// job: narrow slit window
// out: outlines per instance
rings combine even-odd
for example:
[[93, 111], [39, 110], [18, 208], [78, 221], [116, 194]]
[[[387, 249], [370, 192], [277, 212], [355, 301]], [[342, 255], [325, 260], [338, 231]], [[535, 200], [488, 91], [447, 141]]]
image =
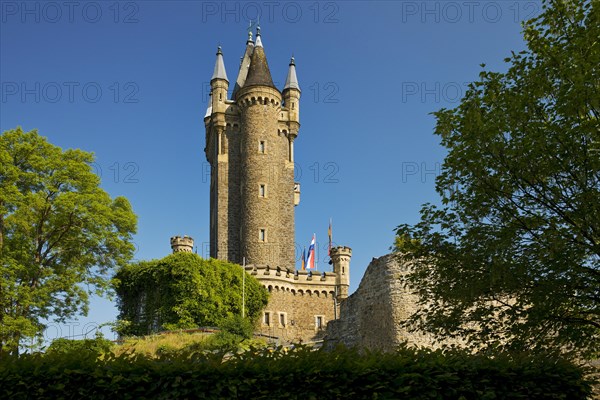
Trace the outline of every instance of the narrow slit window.
[[260, 229], [259, 232], [259, 239], [261, 242], [265, 242], [266, 240], [266, 230], [264, 229]]
[[266, 151], [266, 145], [265, 141], [260, 141], [259, 144], [259, 153], [260, 153], [264, 154]]
[[315, 324], [317, 329], [322, 329], [323, 327], [323, 317], [321, 316], [316, 316], [315, 319]]
[[259, 196], [263, 198], [266, 197], [266, 185], [264, 184], [260, 184], [259, 189]]

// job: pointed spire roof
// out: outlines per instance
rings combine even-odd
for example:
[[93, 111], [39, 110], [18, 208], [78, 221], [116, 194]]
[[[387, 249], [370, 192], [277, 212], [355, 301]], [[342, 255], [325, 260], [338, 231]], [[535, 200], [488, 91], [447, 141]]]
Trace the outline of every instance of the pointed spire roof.
[[256, 43], [256, 47], [263, 47], [260, 31], [260, 26], [257, 26]]
[[212, 76], [211, 81], [215, 79], [223, 79], [227, 81], [228, 81], [224, 64], [223, 55], [221, 50], [221, 46], [218, 46], [217, 57], [215, 64], [214, 71]]
[[288, 89], [296, 89], [300, 92], [300, 89], [296, 74], [295, 61], [294, 57], [292, 56], [290, 61], [287, 78], [283, 89], [284, 91]]
[[258, 86], [256, 85], [269, 86], [275, 88], [272, 79], [264, 50], [260, 36], [260, 28], [257, 28], [257, 35], [256, 44], [252, 53], [248, 73], [244, 86]]
[[248, 39], [246, 43], [247, 44], [245, 52], [240, 64], [240, 67], [236, 81], [232, 94], [232, 97], [235, 98], [235, 95], [239, 89], [243, 86], [246, 80], [250, 64], [251, 58], [252, 53], [254, 48], [254, 43], [252, 39], [252, 32], [248, 32]]

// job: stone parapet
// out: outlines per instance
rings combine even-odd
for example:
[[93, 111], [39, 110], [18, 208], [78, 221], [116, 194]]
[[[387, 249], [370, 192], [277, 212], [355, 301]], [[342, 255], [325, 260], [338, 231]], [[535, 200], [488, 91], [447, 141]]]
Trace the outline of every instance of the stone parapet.
[[193, 252], [194, 241], [192, 237], [186, 236], [174, 236], [170, 238], [170, 242], [171, 248], [173, 253], [180, 252], [186, 252], [190, 253]]

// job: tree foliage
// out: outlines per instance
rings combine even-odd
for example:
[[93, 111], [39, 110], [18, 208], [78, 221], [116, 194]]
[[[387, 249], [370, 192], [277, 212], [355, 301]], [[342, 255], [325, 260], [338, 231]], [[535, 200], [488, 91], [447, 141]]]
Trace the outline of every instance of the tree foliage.
[[18, 128], [3, 133], [0, 137], [0, 350], [15, 352], [23, 339], [39, 335], [44, 327], [43, 321], [53, 318], [60, 322], [78, 313], [87, 313], [89, 291], [101, 293], [109, 287], [107, 278], [114, 267], [125, 264], [132, 257], [134, 247], [130, 239], [136, 228], [136, 219], [127, 200], [120, 196], [113, 200], [99, 185], [99, 177], [93, 173], [90, 164], [94, 159], [92, 154], [76, 149], [64, 150], [51, 144], [35, 131], [25, 132]]
[[506, 59], [509, 67], [506, 73], [482, 71], [479, 80], [472, 83], [458, 108], [434, 112], [437, 119], [436, 133], [448, 151], [435, 187], [441, 197], [442, 206], [425, 204], [421, 212], [421, 222], [414, 226], [402, 225], [397, 228], [396, 250], [414, 269], [407, 282], [420, 296], [422, 308], [411, 318], [412, 325], [443, 337], [463, 336], [477, 346], [505, 346], [515, 349], [541, 349], [550, 346], [564, 350], [575, 350], [591, 356], [600, 352], [600, 128], [600, 2], [547, 0], [540, 16], [523, 24], [527, 49]]
[[[242, 315], [243, 271], [239, 265], [214, 259], [203, 259], [196, 254], [180, 252], [172, 254], [160, 260], [143, 261], [129, 265], [120, 269], [115, 278], [115, 282], [120, 312], [119, 319], [129, 323], [124, 325], [120, 333], [127, 335], [143, 335], [166, 329], [176, 329], [195, 328], [201, 326], [218, 326], [234, 315]], [[252, 275], [245, 275], [245, 315], [251, 320], [255, 320], [268, 301], [268, 292]]]

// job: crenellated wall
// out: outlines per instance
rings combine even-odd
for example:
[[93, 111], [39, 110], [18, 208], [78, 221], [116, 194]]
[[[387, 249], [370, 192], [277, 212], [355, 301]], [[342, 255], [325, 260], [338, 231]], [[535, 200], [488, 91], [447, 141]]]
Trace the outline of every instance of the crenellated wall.
[[266, 287], [270, 294], [269, 302], [264, 311], [268, 315], [267, 319], [263, 316], [257, 327], [258, 331], [266, 335], [278, 337], [282, 343], [315, 341], [323, 338], [328, 323], [337, 317], [339, 309], [336, 297], [336, 274], [330, 273], [285, 270], [270, 268], [266, 266], [247, 266], [246, 271], [257, 279]]
[[194, 245], [194, 239], [186, 235], [184, 236], [175, 236], [171, 237], [170, 242], [171, 248], [173, 252], [185, 252], [192, 253]]

